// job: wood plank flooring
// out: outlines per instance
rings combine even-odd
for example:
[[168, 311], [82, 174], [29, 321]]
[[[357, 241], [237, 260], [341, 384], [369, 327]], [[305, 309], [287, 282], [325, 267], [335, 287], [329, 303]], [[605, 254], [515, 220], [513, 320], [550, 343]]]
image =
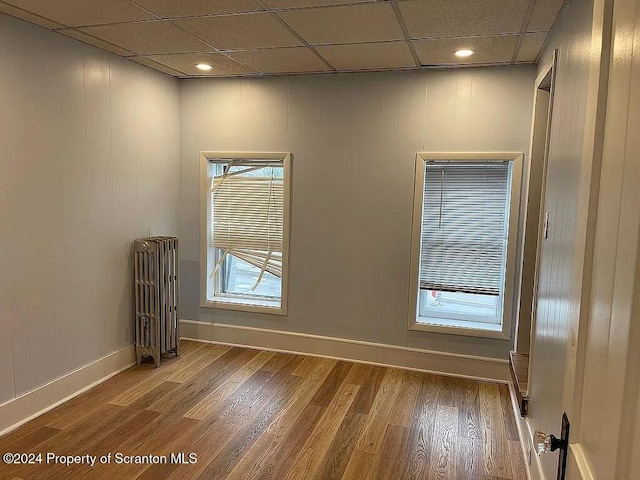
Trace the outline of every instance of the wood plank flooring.
[[[42, 454], [42, 463], [15, 465], [0, 464], [0, 478], [30, 480], [53, 479], [214, 479], [243, 480], [416, 479], [525, 480], [526, 476], [507, 386], [341, 361], [182, 341], [180, 358], [163, 360], [160, 369], [150, 364], [135, 366], [1, 438], [0, 452]], [[79, 464], [67, 466], [47, 459], [46, 454], [96, 457], [95, 465]], [[116, 463], [116, 453], [119, 461], [166, 461], [166, 463]], [[171, 454], [185, 454], [172, 462]]]

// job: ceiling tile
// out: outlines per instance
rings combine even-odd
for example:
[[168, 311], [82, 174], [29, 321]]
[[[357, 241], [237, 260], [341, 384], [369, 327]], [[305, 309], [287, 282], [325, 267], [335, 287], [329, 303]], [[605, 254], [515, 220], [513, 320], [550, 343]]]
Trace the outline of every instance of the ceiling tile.
[[520, 33], [526, 13], [529, 0], [414, 0], [407, 0], [397, 2], [408, 30], [412, 38], [447, 37], [500, 34], [507, 33]]
[[[419, 40], [413, 42], [422, 65], [453, 64], [468, 64], [487, 63], [510, 62], [517, 42], [518, 35], [503, 35], [498, 36], [463, 38]], [[459, 49], [473, 49], [476, 53], [470, 57], [460, 58], [454, 56], [453, 52]]]
[[129, 56], [134, 55], [134, 52], [116, 46], [78, 30], [72, 29], [65, 29], [58, 32], [64, 35], [86, 43], [122, 56]]
[[290, 48], [266, 49], [236, 52], [229, 55], [246, 65], [262, 73], [300, 73], [329, 71], [330, 69], [309, 49], [305, 47], [296, 47]]
[[128, 59], [159, 71], [174, 76], [184, 76], [184, 73], [173, 69], [157, 62], [146, 57], [140, 56], [135, 56], [133, 57], [127, 57]]
[[408, 67], [416, 67], [415, 63], [410, 51], [405, 41], [399, 41], [397, 42], [389, 42], [358, 44], [323, 46], [316, 47], [319, 53], [332, 65], [339, 70], [351, 70], [374, 69]]
[[290, 8], [301, 7], [320, 6], [344, 4], [356, 3], [360, 3], [364, 0], [262, 0], [269, 8]]
[[168, 18], [187, 16], [199, 16], [257, 11], [266, 10], [257, 0], [133, 0], [134, 2], [163, 17]]
[[65, 26], [63, 25], [32, 13], [13, 6], [8, 4], [0, 3], [0, 12], [7, 14], [50, 29], [57, 28]]
[[537, 0], [527, 28], [527, 32], [534, 32], [549, 31], [554, 23], [556, 18], [560, 12], [565, 0]]
[[[255, 73], [254, 71], [238, 63], [224, 55], [219, 53], [190, 53], [186, 54], [176, 54], [149, 56], [150, 59], [191, 76], [215, 76], [238, 75]], [[212, 70], [205, 72], [196, 68], [197, 63], [206, 63], [212, 66]]]
[[387, 3], [294, 10], [279, 13], [280, 17], [310, 44], [333, 44], [391, 40], [402, 40], [404, 36], [391, 5]]
[[214, 17], [176, 20], [175, 23], [212, 45], [220, 49], [246, 49], [272, 47], [297, 46], [302, 44], [277, 18], [273, 13], [258, 13], [256, 14], [248, 14]]
[[83, 28], [82, 31], [139, 54], [150, 54], [177, 53], [212, 50], [209, 46], [168, 22], [164, 21], [132, 23]]
[[54, 1], [32, 0], [4, 0], [8, 3], [68, 26], [76, 26], [101, 24], [152, 19], [157, 17], [125, 0], [58, 0]]
[[517, 57], [517, 61], [530, 62], [535, 61], [541, 49], [548, 34], [548, 32], [543, 32], [541, 33], [525, 34]]

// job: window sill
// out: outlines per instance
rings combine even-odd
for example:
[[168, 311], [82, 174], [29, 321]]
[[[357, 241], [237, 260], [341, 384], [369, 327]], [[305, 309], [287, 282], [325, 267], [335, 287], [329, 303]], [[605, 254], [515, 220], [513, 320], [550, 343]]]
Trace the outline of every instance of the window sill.
[[212, 300], [206, 300], [200, 304], [202, 308], [220, 309], [256, 313], [262, 313], [282, 316], [286, 315], [286, 307], [279, 302], [275, 301], [246, 299], [242, 298], [220, 297], [218, 299]]
[[503, 325], [492, 323], [470, 322], [429, 317], [419, 317], [408, 329], [418, 331], [423, 331], [453, 335], [477, 337], [501, 339], [509, 339], [509, 334], [504, 332]]

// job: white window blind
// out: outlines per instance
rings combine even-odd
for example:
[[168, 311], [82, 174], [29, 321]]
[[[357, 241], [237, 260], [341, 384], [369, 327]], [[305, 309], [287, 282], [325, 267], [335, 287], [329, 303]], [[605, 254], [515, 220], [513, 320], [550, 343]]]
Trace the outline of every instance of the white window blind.
[[507, 240], [509, 189], [509, 162], [477, 162], [471, 163], [449, 162], [426, 162], [423, 205], [420, 268], [419, 280], [421, 289], [494, 295], [501, 295]]
[[262, 270], [253, 289], [259, 285], [265, 271], [278, 277], [282, 277], [283, 225], [284, 198], [283, 193], [283, 164], [253, 164], [249, 162], [237, 163], [233, 161], [224, 168], [224, 173], [213, 177], [211, 189], [212, 235], [212, 245], [222, 251], [215, 268], [214, 272], [218, 269], [227, 255], [232, 255]]

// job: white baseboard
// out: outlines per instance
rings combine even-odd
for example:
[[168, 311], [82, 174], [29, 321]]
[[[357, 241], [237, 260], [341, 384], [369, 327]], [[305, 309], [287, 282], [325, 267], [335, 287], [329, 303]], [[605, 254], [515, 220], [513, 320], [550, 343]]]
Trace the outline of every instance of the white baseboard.
[[534, 452], [532, 455], [532, 461], [530, 466], [530, 470], [531, 480], [546, 480], [546, 478], [543, 469], [541, 460], [539, 455]]
[[385, 344], [323, 336], [233, 325], [187, 320], [181, 320], [181, 332], [182, 338], [201, 341], [330, 358], [384, 366], [396, 367], [440, 374], [505, 383], [509, 381], [508, 361], [497, 359], [442, 352]]
[[515, 420], [523, 456], [528, 480], [543, 480], [541, 468], [538, 457], [533, 450], [531, 428], [527, 417], [523, 418], [520, 414], [520, 410], [513, 383], [510, 380], [509, 385], [511, 404]]
[[21, 425], [67, 401], [135, 364], [135, 349], [133, 344], [111, 353], [31, 391], [23, 394], [0, 405], [0, 436], [10, 432]]

